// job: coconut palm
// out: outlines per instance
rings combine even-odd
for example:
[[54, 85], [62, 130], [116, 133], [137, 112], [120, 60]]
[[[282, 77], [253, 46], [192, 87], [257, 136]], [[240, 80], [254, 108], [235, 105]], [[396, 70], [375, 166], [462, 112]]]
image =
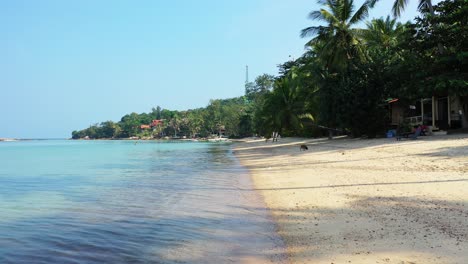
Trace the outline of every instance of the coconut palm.
[[324, 6], [321, 10], [312, 11], [309, 15], [309, 19], [325, 22], [326, 25], [313, 26], [305, 28], [301, 31], [301, 37], [313, 36], [314, 38], [307, 43], [306, 47], [318, 49], [322, 61], [327, 68], [335, 68], [336, 70], [345, 69], [353, 58], [362, 57], [363, 52], [359, 37], [360, 29], [351, 28], [368, 17], [368, 12], [373, 2], [372, 0], [367, 0], [355, 11], [354, 0], [319, 0], [318, 3]]
[[[434, 6], [433, 8], [432, 0], [419, 0], [418, 9], [421, 13], [428, 13], [432, 15], [435, 15]], [[407, 5], [409, 1], [410, 0], [395, 0], [395, 1], [392, 8], [392, 12], [395, 17], [400, 17], [402, 12], [403, 12]], [[441, 43], [438, 43], [438, 49], [440, 54], [443, 54], [445, 49]], [[370, 6], [373, 7], [380, 0], [371, 0], [370, 2]]]
[[365, 41], [368, 47], [378, 48], [380, 49], [382, 48], [387, 49], [397, 44], [398, 43], [398, 39], [404, 31], [405, 27], [401, 23], [397, 23], [396, 19], [391, 19], [389, 15], [385, 19], [381, 18], [377, 19], [373, 19], [372, 21], [366, 23], [367, 29], [362, 32], [362, 37]]

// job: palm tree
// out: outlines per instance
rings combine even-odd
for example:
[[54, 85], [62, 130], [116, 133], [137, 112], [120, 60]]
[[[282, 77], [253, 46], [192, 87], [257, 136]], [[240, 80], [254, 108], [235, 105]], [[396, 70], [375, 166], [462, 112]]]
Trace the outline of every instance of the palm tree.
[[391, 19], [388, 15], [385, 20], [382, 18], [378, 19], [374, 19], [371, 21], [366, 23], [367, 29], [362, 32], [362, 37], [365, 41], [368, 47], [383, 49], [381, 48], [387, 49], [397, 44], [398, 43], [398, 39], [404, 31], [405, 27], [401, 23], [397, 23], [395, 18]]
[[177, 137], [177, 133], [180, 129], [180, 119], [178, 115], [176, 115], [170, 120], [169, 125], [169, 126], [173, 128], [174, 132], [174, 137]]
[[264, 124], [270, 128], [269, 132], [276, 131], [283, 132], [286, 130], [292, 131], [303, 128], [303, 121], [307, 119], [313, 120], [312, 114], [306, 112], [304, 105], [304, 99], [300, 91], [302, 89], [300, 77], [294, 68], [290, 73], [275, 81], [273, 90], [267, 95], [263, 107], [266, 112], [264, 116]]
[[[433, 8], [432, 0], [419, 0], [418, 9], [421, 13], [428, 13], [431, 15], [435, 15], [434, 6]], [[395, 1], [392, 8], [392, 12], [395, 17], [400, 17], [402, 12], [403, 12], [406, 7], [408, 3], [408, 0], [395, 0]], [[438, 49], [440, 54], [444, 54], [444, 48], [442, 44], [438, 42]], [[373, 7], [380, 0], [371, 0], [370, 6]]]
[[360, 29], [351, 28], [368, 17], [369, 10], [375, 0], [367, 0], [355, 11], [354, 0], [319, 0], [318, 3], [324, 6], [321, 10], [312, 11], [309, 15], [309, 19], [325, 22], [326, 25], [313, 26], [305, 28], [301, 31], [301, 37], [313, 36], [313, 39], [306, 43], [306, 47], [317, 49], [323, 63], [326, 68], [334, 68], [337, 70], [342, 70], [348, 67], [351, 59], [356, 58], [362, 58], [363, 52], [359, 37]]

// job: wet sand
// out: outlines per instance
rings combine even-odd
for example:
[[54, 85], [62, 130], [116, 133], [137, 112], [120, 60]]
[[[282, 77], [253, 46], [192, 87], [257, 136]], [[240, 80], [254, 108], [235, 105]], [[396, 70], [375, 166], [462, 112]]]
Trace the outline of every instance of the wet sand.
[[[371, 140], [349, 139], [320, 140], [286, 139], [273, 143], [262, 140], [239, 143], [234, 146], [234, 153], [249, 170], [256, 190], [261, 193], [277, 224], [279, 233], [285, 241], [289, 262], [294, 263], [406, 263], [467, 263], [468, 255], [468, 135], [427, 136], [416, 140], [375, 139]], [[299, 151], [299, 144], [308, 144], [309, 151]], [[262, 207], [251, 207], [252, 212]]]

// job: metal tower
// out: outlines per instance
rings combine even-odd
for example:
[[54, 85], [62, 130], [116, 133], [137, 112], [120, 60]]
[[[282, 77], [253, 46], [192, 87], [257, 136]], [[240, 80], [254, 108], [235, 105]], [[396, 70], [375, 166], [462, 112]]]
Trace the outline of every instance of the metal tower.
[[248, 69], [248, 65], [246, 65], [246, 79], [245, 83], [247, 84], [249, 82]]

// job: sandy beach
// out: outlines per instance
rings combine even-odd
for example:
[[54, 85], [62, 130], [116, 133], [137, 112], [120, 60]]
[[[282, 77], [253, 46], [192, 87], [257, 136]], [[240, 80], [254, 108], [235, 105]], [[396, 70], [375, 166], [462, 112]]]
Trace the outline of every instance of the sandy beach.
[[[288, 257], [291, 263], [393, 263], [398, 264], [421, 263], [468, 263], [468, 134], [423, 137], [416, 140], [375, 139], [371, 140], [351, 139], [295, 139], [285, 138], [276, 143], [255, 140], [235, 144], [234, 151], [241, 163], [249, 169], [256, 189], [261, 193], [277, 224], [278, 232], [286, 244]], [[299, 144], [307, 144], [309, 151], [299, 151]]]

